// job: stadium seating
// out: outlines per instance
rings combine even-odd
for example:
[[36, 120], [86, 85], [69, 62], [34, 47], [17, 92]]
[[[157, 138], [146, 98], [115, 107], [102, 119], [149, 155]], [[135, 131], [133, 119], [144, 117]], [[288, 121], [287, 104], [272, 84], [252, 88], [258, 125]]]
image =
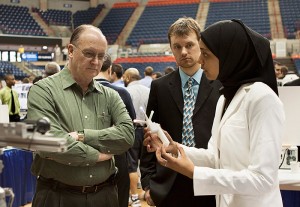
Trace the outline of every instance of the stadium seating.
[[81, 10], [74, 13], [73, 16], [74, 28], [82, 24], [92, 24], [93, 21], [101, 11], [104, 7], [104, 5], [103, 4], [99, 4], [96, 8], [90, 8], [86, 10]]
[[26, 7], [17, 6], [5, 5], [0, 5], [0, 28], [4, 34], [25, 35], [42, 36], [46, 36], [46, 35], [42, 29], [32, 17], [29, 13], [29, 9]]
[[240, 19], [251, 28], [261, 34], [267, 38], [271, 39], [270, 24], [268, 12], [268, 2], [259, 0], [237, 0], [225, 1], [215, 0], [210, 2], [210, 4], [206, 23], [206, 27], [218, 21], [223, 20]]
[[53, 9], [49, 9], [46, 11], [40, 11], [38, 12], [40, 15], [48, 25], [69, 26], [71, 26], [71, 20], [72, 12], [70, 11], [59, 10]]
[[29, 76], [10, 62], [6, 61], [0, 61], [0, 77], [2, 77], [6, 74], [14, 74], [14, 75], [17, 80], [22, 80], [23, 78]]
[[300, 30], [300, 1], [298, 0], [290, 0], [288, 1], [279, 1], [280, 6], [280, 10], [282, 18], [282, 21], [285, 32], [286, 38], [291, 39], [295, 38], [296, 31], [299, 30]]
[[163, 43], [168, 43], [167, 35], [169, 26], [180, 17], [186, 16], [195, 18], [198, 10], [199, 2], [195, 4], [195, 1], [190, 1], [187, 3], [180, 3], [177, 1], [173, 1], [177, 4], [172, 4], [172, 1], [167, 1], [167, 3], [162, 3], [158, 1], [154, 3], [149, 2], [129, 37], [126, 44], [137, 48], [140, 44]]
[[130, 3], [118, 3], [113, 6], [103, 21], [98, 27], [101, 28], [101, 29], [103, 33], [106, 37], [109, 44], [114, 44], [122, 30], [131, 16], [135, 9], [137, 5], [137, 3], [132, 3], [128, 2]]

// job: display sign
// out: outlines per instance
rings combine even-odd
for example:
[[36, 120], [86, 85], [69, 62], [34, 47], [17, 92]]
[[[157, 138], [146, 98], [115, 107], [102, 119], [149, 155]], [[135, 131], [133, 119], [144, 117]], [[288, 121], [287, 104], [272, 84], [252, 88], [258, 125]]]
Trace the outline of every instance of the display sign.
[[39, 53], [38, 56], [38, 61], [52, 61], [53, 59], [53, 54], [51, 53]]
[[23, 110], [27, 110], [27, 98], [29, 90], [32, 85], [33, 84], [30, 83], [26, 84], [14, 84], [16, 85], [12, 88], [18, 93], [18, 97], [20, 104], [20, 109]]
[[32, 62], [34, 62], [38, 60], [38, 53], [36, 52], [26, 52], [24, 53], [23, 53], [21, 57], [23, 61]]

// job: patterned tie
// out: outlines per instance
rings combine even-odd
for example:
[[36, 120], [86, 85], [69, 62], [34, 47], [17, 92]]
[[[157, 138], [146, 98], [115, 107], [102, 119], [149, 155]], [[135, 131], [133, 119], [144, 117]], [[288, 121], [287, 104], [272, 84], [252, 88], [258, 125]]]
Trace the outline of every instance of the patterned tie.
[[192, 119], [193, 113], [194, 108], [195, 98], [192, 86], [193, 86], [194, 79], [193, 78], [189, 78], [187, 82], [188, 86], [185, 90], [184, 99], [183, 117], [183, 121], [182, 140], [182, 144], [193, 147], [195, 146], [194, 134], [193, 127]]

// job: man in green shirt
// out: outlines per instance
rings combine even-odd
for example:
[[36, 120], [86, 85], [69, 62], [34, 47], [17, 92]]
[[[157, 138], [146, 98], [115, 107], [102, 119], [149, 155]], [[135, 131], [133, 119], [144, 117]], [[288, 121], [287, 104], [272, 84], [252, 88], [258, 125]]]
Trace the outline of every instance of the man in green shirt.
[[81, 25], [74, 30], [68, 46], [69, 54], [69, 62], [62, 71], [39, 81], [31, 87], [28, 100], [28, 120], [35, 120], [47, 116], [51, 122], [50, 132], [56, 136], [66, 138], [69, 144], [68, 151], [61, 153], [38, 152], [32, 164], [32, 173], [38, 177], [37, 187], [32, 206], [37, 207], [43, 206], [60, 207], [68, 206], [77, 207], [83, 206], [88, 207], [101, 206], [118, 207], [117, 190], [114, 182], [114, 175], [116, 171], [113, 155], [125, 152], [134, 144], [134, 131], [131, 119], [120, 96], [114, 90], [96, 83], [93, 79], [99, 72], [105, 58], [105, 53], [107, 49], [107, 42], [105, 37], [99, 29], [91, 25]]
[[5, 82], [6, 82], [6, 86], [0, 90], [0, 103], [1, 101], [3, 105], [4, 104], [8, 105], [9, 111], [9, 121], [12, 122], [19, 122], [20, 120], [20, 103], [19, 101], [17, 92], [11, 88], [15, 85], [15, 78], [13, 74], [6, 74], [4, 78]]

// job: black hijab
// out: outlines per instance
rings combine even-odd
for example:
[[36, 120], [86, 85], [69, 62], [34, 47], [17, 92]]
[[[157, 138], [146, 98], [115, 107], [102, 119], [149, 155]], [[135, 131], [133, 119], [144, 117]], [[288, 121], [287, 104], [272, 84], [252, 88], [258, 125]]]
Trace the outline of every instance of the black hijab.
[[217, 78], [223, 85], [222, 89], [220, 89], [221, 94], [224, 94], [227, 104], [228, 105], [236, 92], [242, 84], [254, 82], [263, 82], [266, 84], [278, 95], [277, 85], [271, 51], [270, 48], [270, 44], [268, 40], [245, 25], [239, 20], [225, 20], [213, 24], [206, 29], [201, 34], [201, 39], [209, 49], [219, 60], [219, 74]]

